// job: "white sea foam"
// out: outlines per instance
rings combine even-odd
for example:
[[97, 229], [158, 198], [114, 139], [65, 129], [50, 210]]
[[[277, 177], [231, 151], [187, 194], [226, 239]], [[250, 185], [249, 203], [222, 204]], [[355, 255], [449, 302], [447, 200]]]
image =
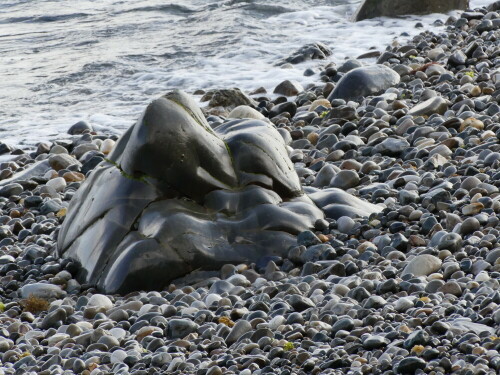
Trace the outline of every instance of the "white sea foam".
[[[221, 1], [188, 0], [184, 6], [166, 4], [161, 0], [145, 0], [126, 2], [113, 0], [72, 2], [72, 8], [62, 7], [60, 1], [42, 1], [28, 5], [23, 1], [10, 0], [5, 11], [0, 9], [0, 51], [4, 57], [5, 74], [0, 85], [0, 132], [3, 142], [23, 147], [34, 145], [40, 141], [63, 137], [70, 124], [83, 119], [90, 122], [98, 130], [120, 134], [136, 119], [148, 101], [176, 87], [187, 90], [233, 87], [250, 90], [263, 86], [270, 92], [284, 79], [296, 79], [304, 85], [318, 81], [318, 76], [304, 77], [304, 69], [332, 61], [339, 64], [347, 58], [355, 58], [373, 48], [382, 51], [395, 40], [401, 43], [422, 31], [414, 26], [418, 22], [423, 23], [426, 30], [440, 31], [440, 27], [432, 26], [436, 19], [446, 20], [447, 15], [410, 16], [403, 19], [382, 18], [353, 23], [349, 20], [360, 0], [305, 1], [291, 0], [280, 2], [280, 6], [270, 5], [263, 1]], [[304, 44], [318, 41], [325, 43], [333, 50], [333, 56], [326, 62], [313, 61], [297, 65], [290, 69], [281, 69], [276, 63]], [[492, 0], [472, 0], [472, 7], [488, 5]], [[375, 59], [365, 59], [364, 63], [373, 63]], [[401, 36], [405, 32], [411, 36]]]

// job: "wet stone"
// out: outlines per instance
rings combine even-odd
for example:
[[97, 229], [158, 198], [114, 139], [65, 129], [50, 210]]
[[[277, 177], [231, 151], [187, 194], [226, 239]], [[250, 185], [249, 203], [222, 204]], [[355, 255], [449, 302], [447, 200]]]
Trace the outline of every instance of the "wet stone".
[[426, 362], [422, 359], [417, 357], [408, 357], [400, 361], [396, 368], [398, 373], [403, 374], [415, 374], [415, 372], [419, 369], [423, 370], [426, 366]]
[[228, 335], [225, 340], [228, 346], [232, 345], [234, 343], [241, 337], [248, 332], [252, 331], [252, 327], [248, 321], [244, 320], [239, 320], [233, 327]]
[[84, 121], [80, 121], [72, 125], [68, 130], [68, 134], [73, 135], [77, 135], [82, 134], [86, 132], [93, 131], [93, 129], [91, 125]]
[[[453, 233], [449, 233], [444, 235], [443, 235], [440, 240], [438, 245], [438, 249], [441, 250], [445, 249], [451, 251], [451, 252], [455, 252], [460, 250], [462, 246], [462, 238], [459, 234]], [[469, 233], [471, 232], [466, 232]]]
[[196, 331], [198, 329], [198, 325], [190, 320], [184, 319], [173, 319], [169, 321], [168, 328], [168, 336], [173, 339], [178, 339], [183, 338], [189, 334]]

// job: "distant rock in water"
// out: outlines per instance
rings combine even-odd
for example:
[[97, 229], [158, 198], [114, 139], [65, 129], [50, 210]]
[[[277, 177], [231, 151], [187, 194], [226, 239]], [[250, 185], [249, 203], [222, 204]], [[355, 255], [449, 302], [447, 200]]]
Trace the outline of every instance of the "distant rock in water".
[[400, 82], [400, 75], [390, 68], [384, 65], [377, 64], [377, 65], [356, 68], [351, 70], [342, 77], [335, 88], [328, 97], [328, 100], [343, 99], [346, 101], [353, 100], [363, 97], [380, 93], [397, 84]]
[[495, 2], [487, 6], [487, 10], [491, 12], [492, 11], [496, 11], [500, 10], [500, 1], [495, 1]]
[[310, 60], [321, 59], [325, 59], [333, 53], [327, 46], [320, 42], [316, 42], [305, 45], [293, 53], [293, 54], [281, 61], [281, 64], [287, 63], [296, 64], [304, 62]]
[[353, 17], [353, 21], [360, 21], [366, 19], [381, 17], [393, 17], [406, 15], [419, 14], [445, 13], [454, 10], [466, 10], [469, 6], [469, 0], [384, 0], [365, 0], [362, 5], [358, 8]]
[[[95, 285], [105, 293], [124, 293], [134, 290], [162, 289], [172, 280], [198, 269], [219, 269], [223, 264], [253, 261], [268, 255], [284, 255], [296, 241], [296, 234], [314, 227], [316, 221], [324, 218], [324, 214], [303, 191], [281, 135], [270, 123], [258, 120], [233, 120], [211, 129], [195, 102], [183, 92], [175, 91], [151, 103], [137, 123], [122, 136], [107, 160], [98, 165], [72, 199], [58, 238], [58, 251], [61, 257], [74, 259], [82, 265], [79, 281]], [[320, 207], [330, 207], [340, 200], [343, 216], [351, 203], [354, 211], [365, 215], [379, 211], [379, 207], [334, 189], [318, 198]]]
[[84, 121], [80, 121], [72, 125], [68, 131], [68, 134], [73, 135], [83, 134], [83, 133], [87, 131], [89, 132], [93, 131], [93, 127], [91, 125]]
[[239, 106], [244, 105], [249, 106], [253, 108], [257, 107], [258, 103], [253, 100], [239, 89], [235, 88], [236, 89], [226, 89], [212, 90], [206, 93], [201, 99], [202, 102], [209, 101], [208, 107], [222, 107], [231, 110]]

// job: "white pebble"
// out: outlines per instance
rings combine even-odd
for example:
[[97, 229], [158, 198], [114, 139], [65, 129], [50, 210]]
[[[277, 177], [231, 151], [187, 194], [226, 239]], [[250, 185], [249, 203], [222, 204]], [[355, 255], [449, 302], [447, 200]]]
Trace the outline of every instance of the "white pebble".
[[267, 280], [263, 278], [260, 277], [258, 278], [253, 282], [253, 286], [257, 288], [258, 288], [266, 284], [267, 282]]
[[403, 297], [399, 299], [398, 299], [395, 304], [395, 310], [399, 312], [403, 312], [414, 306], [413, 298], [407, 297]]
[[107, 140], [104, 140], [100, 148], [100, 151], [104, 154], [106, 155], [110, 153], [114, 147], [115, 143], [116, 142], [110, 139], [105, 139]]
[[63, 192], [67, 184], [66, 183], [65, 179], [62, 177], [57, 177], [50, 180], [46, 183], [46, 185], [52, 188], [57, 192]]
[[112, 364], [117, 363], [121, 363], [127, 357], [127, 353], [123, 350], [117, 349], [119, 350], [115, 350], [111, 355], [111, 356], [110, 360]]
[[138, 312], [138, 316], [141, 316], [149, 312], [155, 306], [151, 304], [145, 304], [140, 308]]
[[100, 294], [94, 294], [89, 300], [87, 306], [97, 307], [102, 308], [106, 311], [114, 307], [113, 303], [107, 296]]
[[127, 333], [123, 328], [115, 327], [111, 329], [110, 328], [109, 332], [112, 336], [119, 340], [120, 340], [126, 337]]
[[269, 321], [269, 329], [274, 330], [276, 330], [279, 326], [283, 325], [286, 321], [286, 319], [281, 315], [277, 315]]
[[490, 280], [490, 278], [488, 274], [486, 272], [482, 271], [476, 276], [474, 280], [478, 282], [482, 282]]

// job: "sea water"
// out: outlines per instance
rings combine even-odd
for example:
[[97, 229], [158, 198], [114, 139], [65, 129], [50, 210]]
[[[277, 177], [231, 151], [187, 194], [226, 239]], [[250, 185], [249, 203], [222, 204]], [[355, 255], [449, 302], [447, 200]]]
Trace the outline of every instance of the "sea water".
[[[383, 51], [387, 45], [397, 42], [402, 43], [423, 30], [438, 31], [443, 28], [433, 24], [438, 19], [445, 21], [449, 15], [411, 16], [397, 19], [381, 18], [354, 23], [349, 20], [361, 0], [185, 0], [174, 2], [162, 0], [0, 0], [0, 141], [17, 147], [30, 148], [41, 141], [67, 137], [66, 130], [78, 120], [89, 121], [97, 131], [120, 134], [135, 121], [148, 102], [168, 91], [177, 88], [190, 92], [201, 89], [238, 87], [245, 91], [264, 86], [269, 92], [284, 79], [295, 79], [304, 85], [318, 81], [318, 76], [304, 77], [304, 69], [333, 61], [338, 64], [348, 58], [354, 58], [373, 49]], [[315, 61], [298, 64], [292, 69], [281, 69], [278, 62], [306, 43], [324, 42], [334, 52], [328, 61]], [[488, 4], [494, 0], [471, 0], [472, 7]], [[373, 63], [375, 59], [364, 59], [365, 64]], [[424, 25], [423, 29], [414, 27], [419, 22]]]

